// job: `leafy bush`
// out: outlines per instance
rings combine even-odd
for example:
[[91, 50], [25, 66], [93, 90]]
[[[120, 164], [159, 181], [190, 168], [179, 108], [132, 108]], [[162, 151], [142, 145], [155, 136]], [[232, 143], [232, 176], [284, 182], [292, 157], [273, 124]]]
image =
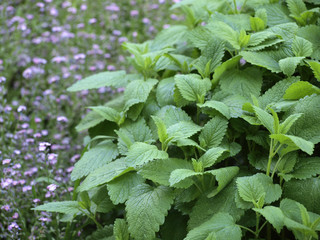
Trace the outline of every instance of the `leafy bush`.
[[320, 129], [318, 125], [320, 119], [320, 63], [319, 40], [320, 34], [318, 1], [288, 0], [284, 1], [241, 1], [242, 6], [225, 0], [207, 1], [185, 1], [175, 4], [172, 8], [181, 8], [185, 13], [185, 25], [177, 25], [163, 31], [153, 40], [140, 44], [126, 43], [122, 46], [131, 53], [130, 62], [137, 72], [129, 74], [123, 71], [99, 73], [74, 84], [67, 90], [77, 91], [102, 87], [125, 87], [124, 94], [101, 106], [90, 107], [91, 111], [77, 127], [78, 132], [88, 128], [89, 136], [82, 158], [75, 164], [71, 177], [75, 184], [73, 201], [53, 202], [38, 206], [35, 210], [64, 213], [63, 219], [74, 223], [86, 216], [90, 219], [86, 224], [95, 223], [98, 229], [87, 239], [204, 239], [238, 239], [245, 238], [282, 239], [317, 239], [320, 228], [320, 178], [320, 160], [319, 155]]

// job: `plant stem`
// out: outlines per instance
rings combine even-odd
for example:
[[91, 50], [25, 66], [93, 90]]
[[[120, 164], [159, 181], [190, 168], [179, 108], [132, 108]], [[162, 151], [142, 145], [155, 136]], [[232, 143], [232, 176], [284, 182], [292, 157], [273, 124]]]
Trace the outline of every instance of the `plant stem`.
[[245, 0], [239, 11], [240, 14], [243, 8], [246, 4], [247, 0]]
[[277, 162], [273, 170], [273, 172], [271, 176], [272, 180], [277, 169], [278, 165], [282, 159], [282, 157], [280, 157]]
[[243, 229], [248, 231], [255, 235], [257, 234], [252, 230], [246, 227], [241, 225], [236, 225]]
[[258, 238], [259, 236], [259, 229], [260, 215], [259, 213], [256, 213], [256, 225], [255, 238]]
[[237, 7], [236, 0], [233, 0], [234, 6], [234, 13], [238, 13]]

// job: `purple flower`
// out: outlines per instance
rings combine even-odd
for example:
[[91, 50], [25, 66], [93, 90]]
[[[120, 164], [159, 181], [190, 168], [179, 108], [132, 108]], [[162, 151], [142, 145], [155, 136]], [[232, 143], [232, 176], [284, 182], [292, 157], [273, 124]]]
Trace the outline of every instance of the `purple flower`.
[[68, 119], [64, 116], [58, 116], [57, 119], [58, 122], [68, 122]]
[[246, 64], [246, 60], [243, 58], [241, 58], [240, 61], [239, 61], [241, 66], [245, 65]]
[[109, 11], [115, 12], [119, 12], [120, 10], [120, 8], [114, 3], [112, 3], [112, 4], [106, 7], [105, 9]]
[[97, 22], [97, 19], [96, 18], [93, 18], [89, 19], [88, 23], [89, 21], [89, 24], [93, 24]]
[[51, 146], [51, 144], [47, 142], [40, 142], [39, 145], [39, 151], [44, 151], [48, 148], [47, 147]]
[[16, 229], [20, 229], [19, 225], [15, 222], [13, 222], [8, 226], [8, 230], [11, 231], [13, 231], [11, 230], [15, 228]]
[[130, 14], [133, 18], [134, 17], [139, 15], [139, 11], [137, 10], [132, 10], [131, 12], [130, 10]]
[[18, 219], [19, 218], [19, 214], [16, 212], [15, 212], [12, 217], [14, 219]]
[[5, 209], [3, 210], [8, 211], [10, 210], [10, 205], [6, 204], [6, 205], [1, 206], [1, 209]]
[[51, 192], [55, 191], [57, 187], [57, 185], [55, 184], [51, 184], [47, 186], [47, 189]]
[[0, 83], [7, 81], [6, 80], [6, 78], [2, 76], [0, 76]]
[[51, 61], [54, 63], [56, 63], [67, 62], [67, 58], [64, 56], [58, 56], [54, 57]]
[[22, 74], [24, 78], [28, 79], [32, 78], [32, 70], [30, 68], [26, 68], [28, 69], [24, 70], [23, 74]]
[[144, 24], [149, 24], [151, 22], [150, 19], [146, 18], [143, 18], [142, 21]]
[[84, 59], [86, 58], [86, 55], [84, 53], [81, 53], [74, 55], [74, 58], [75, 60]]
[[17, 110], [17, 112], [27, 111], [25, 110], [27, 109], [26, 106], [22, 105], [20, 105]]
[[37, 199], [33, 199], [33, 202], [36, 203], [38, 203], [42, 200], [35, 198]]
[[22, 188], [23, 193], [24, 192], [26, 192], [31, 190], [33, 188], [29, 185], [25, 186]]
[[11, 162], [11, 159], [5, 159], [1, 161], [3, 162], [2, 163], [3, 165], [8, 164]]

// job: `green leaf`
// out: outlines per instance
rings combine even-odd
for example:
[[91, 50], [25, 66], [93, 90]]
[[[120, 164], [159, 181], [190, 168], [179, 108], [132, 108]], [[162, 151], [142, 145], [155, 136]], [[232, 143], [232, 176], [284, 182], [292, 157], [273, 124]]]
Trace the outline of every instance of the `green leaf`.
[[314, 74], [315, 78], [319, 81], [320, 81], [320, 63], [316, 61], [307, 61], [307, 62], [311, 68]]
[[266, 25], [265, 21], [258, 17], [250, 17], [250, 19], [251, 29], [256, 32], [260, 31], [265, 29]]
[[249, 67], [244, 70], [241, 70], [235, 69], [225, 72], [220, 78], [219, 84], [220, 84], [222, 90], [233, 94], [236, 93], [248, 99], [251, 99], [251, 95], [259, 96], [262, 84], [262, 75], [260, 71], [256, 68], [252, 67]]
[[188, 35], [187, 36], [189, 41], [196, 47], [202, 50], [207, 46], [209, 41], [212, 39], [213, 39], [212, 32], [208, 29], [202, 26], [200, 26], [195, 28], [190, 31], [188, 31]]
[[218, 147], [220, 144], [224, 136], [225, 136], [228, 125], [228, 121], [225, 118], [217, 116], [213, 118], [203, 127], [203, 129], [199, 136], [200, 146], [208, 149], [214, 147]]
[[286, 118], [285, 121], [283, 121], [280, 125], [280, 132], [281, 134], [285, 134], [289, 131], [292, 126], [302, 115], [303, 114], [299, 113], [297, 114], [293, 114]]
[[315, 157], [313, 158], [300, 158], [298, 162], [295, 166], [293, 171], [288, 174], [287, 174], [286, 178], [304, 179], [310, 178], [317, 175], [318, 174], [320, 174], [320, 158]]
[[[293, 200], [297, 201], [302, 204], [310, 211], [315, 213], [320, 214], [320, 190], [319, 192], [320, 186], [320, 179], [318, 178], [308, 178], [310, 179], [301, 180], [297, 180], [293, 179], [288, 182], [287, 181], [284, 185], [284, 196]], [[319, 158], [316, 159], [319, 161]]]
[[238, 55], [238, 56], [233, 57], [225, 61], [215, 69], [213, 76], [213, 82], [217, 82], [223, 74], [224, 73], [229, 70], [234, 68], [239, 65], [239, 62], [241, 58], [242, 57]]
[[114, 71], [112, 72], [104, 72], [93, 75], [83, 79], [77, 82], [67, 89], [67, 91], [72, 91], [70, 92], [98, 88], [106, 86], [120, 87], [126, 85], [128, 80], [126, 77], [126, 72], [124, 71]]
[[190, 219], [188, 223], [188, 229], [192, 229], [200, 225], [211, 218], [215, 214], [221, 212], [225, 212], [230, 214], [235, 220], [239, 220], [242, 215], [244, 211], [236, 206], [235, 198], [236, 188], [235, 179], [230, 184], [225, 187], [220, 193], [215, 196], [211, 198], [207, 198], [207, 196], [203, 196], [198, 200], [194, 206], [190, 215]]
[[95, 231], [89, 236], [85, 239], [88, 240], [115, 240], [113, 236], [113, 226], [111, 225], [107, 225], [100, 229], [99, 229]]
[[320, 60], [320, 44], [319, 40], [320, 36], [320, 26], [313, 25], [309, 25], [301, 28], [300, 27], [297, 33], [298, 36], [303, 38], [307, 40], [312, 43], [313, 47], [313, 53], [311, 54], [311, 58], [313, 58], [317, 60]]
[[103, 106], [98, 106], [94, 107], [88, 107], [92, 110], [96, 112], [101, 115], [104, 119], [112, 122], [119, 123], [121, 116], [119, 112], [109, 107]]
[[244, 201], [256, 204], [261, 200], [259, 199], [264, 199], [266, 195], [266, 193], [261, 182], [256, 179], [252, 177], [241, 177], [236, 179], [238, 180], [236, 181], [237, 185], [238, 192], [240, 196]]
[[161, 118], [160, 118], [156, 116], [151, 116], [157, 127], [158, 131], [158, 136], [161, 143], [164, 143], [168, 137], [167, 132], [166, 126], [165, 125]]
[[275, 132], [274, 127], [274, 120], [272, 116], [268, 113], [260, 108], [255, 106], [253, 106], [255, 113], [257, 117], [260, 121], [262, 124], [262, 125], [266, 127], [270, 133], [274, 133]]
[[180, 108], [173, 106], [169, 106], [171, 105], [160, 108], [162, 109], [158, 112], [157, 112], [156, 116], [160, 117], [164, 122], [167, 128], [168, 128], [173, 125], [180, 122], [190, 122], [192, 121], [189, 115], [184, 111]]
[[296, 104], [294, 108], [292, 108], [286, 113], [288, 116], [297, 113], [301, 113], [303, 114], [295, 123], [290, 129], [289, 134], [297, 136], [309, 141], [315, 144], [320, 142], [320, 129], [318, 124], [320, 121], [320, 95], [314, 95], [312, 96], [307, 96], [304, 98], [299, 100]]
[[171, 189], [167, 187], [161, 186], [154, 188], [146, 184], [142, 184], [135, 187], [132, 191], [132, 193], [129, 199], [126, 203], [126, 215], [130, 233], [133, 238], [139, 240], [154, 239], [155, 233], [159, 231], [159, 226], [163, 224], [165, 220], [165, 217], [173, 202], [174, 195]]
[[115, 240], [129, 240], [129, 233], [127, 224], [125, 220], [117, 218], [114, 223], [113, 233], [114, 233]]
[[76, 130], [79, 132], [88, 129], [97, 125], [105, 120], [105, 118], [98, 113], [93, 111], [90, 111], [85, 117], [81, 119], [80, 123], [76, 126]]
[[152, 180], [152, 181], [166, 186], [170, 186], [170, 184], [169, 180], [171, 172], [172, 172], [177, 169], [188, 169], [192, 170], [193, 169], [192, 164], [188, 161], [182, 159], [174, 158], [168, 158], [166, 159], [161, 159], [152, 161], [145, 164], [139, 169], [138, 173], [147, 179]]
[[[144, 118], [141, 118], [134, 122], [130, 121], [126, 121], [121, 127], [118, 131], [117, 133], [119, 137], [118, 140], [118, 147], [121, 154], [126, 154], [127, 150], [128, 152], [128, 148], [130, 146], [135, 142], [142, 142], [151, 143], [154, 141], [153, 138], [150, 128], [148, 127]], [[128, 147], [125, 141], [125, 140], [126, 139], [131, 142], [130, 143]], [[122, 138], [124, 135], [124, 139]], [[122, 137], [119, 136], [121, 135]]]
[[159, 83], [157, 87], [156, 94], [157, 101], [159, 105], [159, 106], [164, 107], [162, 106], [170, 105], [174, 104], [174, 90], [175, 82], [173, 77], [170, 78], [162, 79]]
[[308, 82], [304, 81], [301, 81], [294, 83], [287, 89], [285, 94], [283, 97], [284, 99], [293, 100], [297, 100], [304, 97], [308, 95], [316, 94], [320, 94], [320, 89], [317, 87]]
[[116, 158], [119, 153], [116, 145], [110, 141], [104, 141], [88, 151], [84, 153], [80, 160], [76, 163], [73, 170], [71, 174], [71, 180], [74, 181], [88, 175], [90, 173], [106, 164], [110, 162], [115, 158]]
[[190, 137], [198, 132], [203, 128], [196, 124], [195, 124], [192, 122], [186, 122], [182, 121], [180, 122], [175, 124], [171, 126], [167, 129], [168, 137], [169, 138], [173, 138], [172, 142], [173, 141]]
[[177, 169], [172, 172], [171, 171], [169, 182], [170, 182], [170, 186], [177, 188], [187, 188], [191, 186], [194, 183], [192, 179], [193, 176], [197, 176], [202, 175], [202, 172], [195, 172], [194, 170], [186, 169]]
[[130, 172], [128, 173], [123, 175], [113, 180], [107, 184], [108, 191], [110, 198], [115, 205], [119, 204], [120, 203], [124, 203], [129, 197], [131, 193], [133, 188], [138, 185], [143, 183], [145, 181], [144, 180], [141, 176], [134, 172]]
[[301, 61], [302, 59], [303, 61], [304, 57], [289, 57], [282, 59], [279, 61], [279, 65], [281, 70], [282, 71], [288, 76], [290, 76], [294, 74], [296, 68]]
[[[267, 21], [267, 25], [271, 27], [271, 26], [275, 26], [283, 24], [292, 22], [293, 21], [288, 15], [288, 11], [286, 7], [283, 5], [278, 3], [278, 2], [276, 3], [268, 4], [264, 4], [262, 7], [266, 10], [268, 18]], [[293, 30], [291, 27], [291, 31]]]
[[158, 150], [158, 148], [154, 145], [152, 145], [140, 142], [135, 142], [130, 148], [125, 159], [126, 164], [131, 167], [135, 167], [146, 163], [155, 159], [164, 159], [168, 158], [168, 154], [166, 152]]
[[266, 91], [258, 100], [259, 100], [259, 106], [263, 109], [265, 109], [267, 105], [274, 103], [280, 102], [282, 99], [284, 95], [287, 88], [291, 85], [299, 80], [299, 78], [295, 77], [292, 77], [285, 79], [278, 82], [273, 86]]
[[202, 155], [199, 159], [203, 164], [203, 167], [206, 168], [210, 167], [216, 163], [220, 156], [221, 157], [226, 151], [227, 153], [227, 150], [223, 148], [219, 147], [212, 147]]
[[284, 219], [285, 217], [283, 213], [280, 208], [272, 206], [267, 206], [262, 209], [260, 209], [254, 208], [253, 210], [259, 213], [264, 217], [265, 217], [268, 222], [271, 223], [278, 233], [280, 233], [282, 228], [284, 227]]
[[295, 37], [292, 43], [292, 50], [296, 57], [307, 57], [311, 56], [311, 55], [313, 51], [312, 47], [312, 43], [309, 41], [303, 38], [299, 37]]
[[34, 210], [41, 211], [54, 212], [68, 214], [73, 215], [79, 213], [81, 208], [78, 203], [77, 201], [63, 201], [59, 202], [50, 202], [31, 209]]
[[242, 235], [242, 233], [240, 228], [237, 224], [236, 226], [234, 219], [227, 213], [218, 213], [214, 215], [213, 215], [209, 220], [199, 226], [195, 228], [190, 231], [185, 239], [186, 240], [205, 240], [210, 234], [214, 234], [216, 238], [214, 239], [227, 239], [240, 240]]
[[224, 116], [228, 119], [230, 119], [230, 110], [228, 106], [225, 103], [217, 101], [212, 100], [208, 100], [210, 101], [206, 101], [204, 104], [198, 105], [202, 108], [206, 108], [206, 107], [214, 109], [221, 113]]
[[211, 83], [209, 79], [205, 78], [206, 79], [200, 79], [202, 78], [198, 75], [194, 74], [190, 74], [186, 75], [176, 75], [175, 78], [175, 82], [182, 96], [185, 100], [198, 102], [199, 103], [203, 103], [205, 95], [211, 88]]
[[311, 142], [299, 137], [290, 135], [280, 134], [272, 134], [271, 133], [270, 138], [278, 140], [281, 144], [285, 144], [289, 146], [288, 147], [296, 149], [300, 149], [310, 155], [313, 153], [314, 148], [314, 144]]
[[99, 185], [107, 183], [116, 178], [126, 173], [126, 172], [133, 171], [134, 169], [128, 167], [123, 158], [120, 158], [101, 167], [90, 173], [77, 189], [79, 191], [86, 191]]
[[300, 16], [302, 12], [306, 11], [307, 10], [306, 6], [302, 0], [287, 0], [287, 4], [291, 14], [289, 15], [296, 16]]
[[239, 168], [237, 167], [224, 167], [226, 168], [221, 168], [213, 170], [207, 171], [206, 170], [205, 174], [210, 174], [214, 176], [218, 184], [218, 186], [214, 188], [214, 189], [206, 196], [210, 198], [215, 196], [232, 181], [234, 177], [238, 174], [239, 170]]
[[250, 46], [256, 46], [262, 43], [268, 39], [271, 38], [275, 38], [276, 36], [275, 34], [269, 31], [263, 31], [261, 32], [253, 33], [250, 38], [250, 40], [248, 44]]
[[227, 24], [223, 22], [219, 21], [214, 21], [212, 24], [210, 29], [213, 33], [215, 35], [219, 38], [226, 41], [231, 44], [232, 47], [236, 49], [240, 49], [240, 46], [238, 41], [239, 33], [234, 30]]
[[129, 83], [126, 88], [124, 94], [124, 99], [127, 101], [134, 99], [136, 99], [140, 101], [141, 102], [145, 102], [147, 99], [153, 87], [157, 84], [158, 80], [154, 79], [147, 79], [146, 81], [142, 80], [136, 80]]

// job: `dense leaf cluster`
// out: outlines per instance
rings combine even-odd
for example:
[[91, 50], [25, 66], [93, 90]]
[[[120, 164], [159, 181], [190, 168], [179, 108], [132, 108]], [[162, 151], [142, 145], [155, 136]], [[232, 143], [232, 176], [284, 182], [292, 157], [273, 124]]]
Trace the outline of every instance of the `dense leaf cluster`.
[[257, 238], [264, 239], [276, 239], [282, 234], [283, 239], [317, 239], [320, 228], [320, 160], [319, 155], [320, 129], [320, 46], [319, 5], [318, 1], [289, 0], [285, 1], [267, 0], [251, 1], [238, 1], [218, 0], [185, 0], [173, 6], [185, 12], [185, 25], [174, 26], [160, 33], [154, 40], [139, 44], [125, 43], [124, 47], [134, 56], [129, 58], [138, 73], [128, 74], [122, 71], [101, 73], [82, 80], [70, 87], [68, 91], [77, 91], [105, 86], [126, 87], [123, 95], [102, 106], [90, 107], [91, 111], [76, 128], [80, 131], [88, 128], [90, 138], [86, 139], [87, 145], [83, 157], [75, 164], [72, 177], [76, 184], [73, 201], [48, 203], [35, 209], [64, 213], [63, 220], [70, 221], [86, 214], [99, 228], [89, 239], [187, 239], [193, 240]]

